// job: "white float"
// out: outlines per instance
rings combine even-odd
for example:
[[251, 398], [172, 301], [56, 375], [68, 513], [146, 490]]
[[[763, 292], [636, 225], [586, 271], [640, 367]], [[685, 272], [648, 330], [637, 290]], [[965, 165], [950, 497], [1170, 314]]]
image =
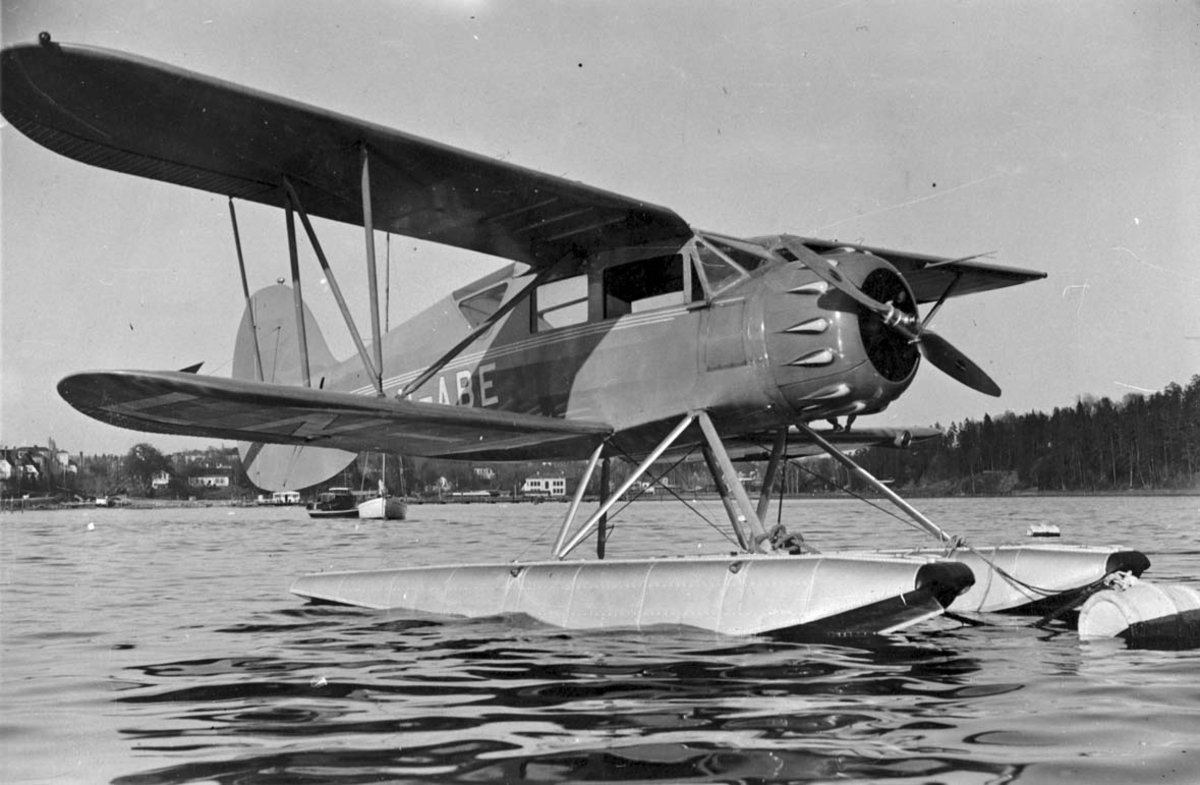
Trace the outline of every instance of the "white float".
[[1099, 592], [1088, 599], [1080, 609], [1078, 631], [1081, 638], [1121, 637], [1131, 642], [1173, 643], [1182, 646], [1200, 644], [1200, 592], [1191, 586], [1176, 584], [1159, 585], [1130, 578], [1115, 584], [1113, 588]]

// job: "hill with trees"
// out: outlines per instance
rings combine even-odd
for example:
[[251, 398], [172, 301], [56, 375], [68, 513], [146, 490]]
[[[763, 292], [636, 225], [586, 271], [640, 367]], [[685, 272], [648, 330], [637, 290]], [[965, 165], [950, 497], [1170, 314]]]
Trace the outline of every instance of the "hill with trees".
[[897, 487], [930, 494], [986, 494], [1030, 490], [1045, 492], [1091, 492], [1177, 490], [1200, 488], [1200, 375], [1193, 376], [1185, 388], [1174, 382], [1159, 392], [1147, 395], [1132, 392], [1116, 402], [1106, 397], [1081, 396], [1073, 407], [1056, 408], [1049, 414], [1037, 411], [1021, 415], [1010, 413], [950, 424], [941, 437], [903, 451], [873, 448], [856, 456], [865, 468], [878, 477], [892, 479]]

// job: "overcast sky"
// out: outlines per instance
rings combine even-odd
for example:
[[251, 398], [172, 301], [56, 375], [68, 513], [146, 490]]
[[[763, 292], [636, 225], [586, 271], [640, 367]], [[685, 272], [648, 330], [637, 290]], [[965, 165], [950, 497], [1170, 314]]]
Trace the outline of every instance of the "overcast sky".
[[[863, 424], [922, 425], [1071, 405], [1080, 393], [1119, 399], [1133, 390], [1155, 391], [1200, 372], [1200, 5], [1194, 2], [572, 2], [231, 2], [3, 0], [2, 44], [32, 42], [45, 29], [57, 40], [125, 50], [670, 207], [697, 227], [738, 235], [790, 232], [952, 256], [995, 251], [993, 262], [1048, 271], [1046, 281], [950, 301], [934, 326], [980, 364], [1005, 391], [995, 400], [959, 386], [926, 364], [906, 396]], [[203, 372], [227, 375], [242, 302], [225, 198], [81, 165], [38, 147], [5, 123], [0, 133], [3, 190], [0, 295], [0, 444], [56, 443], [74, 452], [122, 452], [143, 439], [167, 450], [206, 446], [210, 441], [140, 434], [96, 423], [60, 401], [54, 384], [71, 371], [111, 368], [176, 369], [204, 360]], [[390, 322], [394, 326], [448, 292], [500, 266], [495, 259], [393, 237]], [[282, 212], [242, 203], [238, 214], [254, 288], [287, 274], [287, 255]], [[361, 325], [367, 323], [360, 230], [321, 222], [318, 230]], [[335, 354], [354, 351], [314, 264], [307, 262], [305, 290]]]

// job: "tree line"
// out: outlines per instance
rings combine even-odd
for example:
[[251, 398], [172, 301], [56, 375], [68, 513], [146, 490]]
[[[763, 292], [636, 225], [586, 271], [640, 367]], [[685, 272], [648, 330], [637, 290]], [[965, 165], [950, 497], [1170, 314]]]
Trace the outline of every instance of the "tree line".
[[870, 473], [912, 490], [942, 494], [1003, 493], [1024, 490], [1048, 492], [1092, 492], [1196, 489], [1200, 484], [1200, 375], [1194, 375], [1185, 388], [1174, 382], [1154, 394], [1129, 393], [1117, 402], [1107, 397], [1081, 396], [1072, 407], [1055, 408], [1050, 414], [1036, 411], [1021, 415], [1010, 413], [952, 424], [939, 437], [902, 451], [872, 448], [855, 457]]

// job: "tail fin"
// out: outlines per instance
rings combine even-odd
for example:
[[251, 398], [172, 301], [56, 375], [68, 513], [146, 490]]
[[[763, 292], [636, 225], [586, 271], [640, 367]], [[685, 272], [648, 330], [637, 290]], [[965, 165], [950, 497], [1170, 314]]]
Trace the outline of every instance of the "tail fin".
[[[293, 386], [303, 385], [300, 351], [292, 289], [284, 284], [263, 288], [253, 295], [238, 330], [233, 359], [232, 377]], [[244, 470], [252, 483], [264, 490], [298, 490], [321, 482], [337, 474], [357, 457], [356, 453], [336, 449], [239, 442], [238, 447]], [[323, 386], [324, 379], [338, 364], [328, 347], [309, 309], [304, 305], [303, 312], [312, 386]]]

